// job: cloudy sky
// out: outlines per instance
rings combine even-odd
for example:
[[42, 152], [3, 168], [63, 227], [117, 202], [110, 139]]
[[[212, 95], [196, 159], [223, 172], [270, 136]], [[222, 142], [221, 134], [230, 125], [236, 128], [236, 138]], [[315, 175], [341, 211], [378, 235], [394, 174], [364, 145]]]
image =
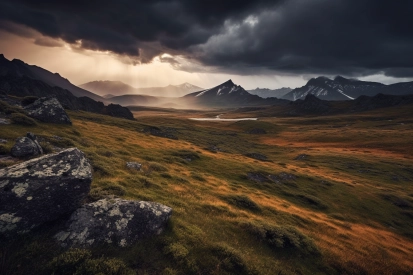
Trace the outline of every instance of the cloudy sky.
[[216, 85], [230, 78], [247, 89], [258, 87], [278, 88], [285, 86], [295, 87], [304, 85], [309, 78], [321, 75], [332, 76], [339, 75], [388, 83], [413, 80], [413, 1], [407, 0], [390, 1], [386, 0], [200, 0], [152, 0], [91, 0], [87, 1], [23, 0], [0, 0], [0, 51], [9, 59], [17, 58], [59, 73], [76, 84], [97, 80], [119, 80], [137, 87], [160, 86], [188, 82], [205, 88]]

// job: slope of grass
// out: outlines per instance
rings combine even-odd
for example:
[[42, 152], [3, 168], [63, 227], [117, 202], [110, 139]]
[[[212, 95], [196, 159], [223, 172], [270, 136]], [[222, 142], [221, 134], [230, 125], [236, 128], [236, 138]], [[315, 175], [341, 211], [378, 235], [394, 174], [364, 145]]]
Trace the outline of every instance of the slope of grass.
[[[267, 118], [263, 121], [233, 122], [209, 122], [189, 121], [190, 113], [167, 117], [145, 110], [145, 117], [136, 112], [137, 122], [89, 113], [69, 111], [73, 126], [39, 124], [29, 128], [19, 125], [1, 125], [0, 137], [10, 141], [2, 147], [6, 153], [14, 139], [30, 130], [35, 133], [49, 150], [75, 146], [84, 151], [92, 163], [94, 174], [89, 201], [116, 196], [128, 199], [157, 201], [173, 208], [174, 212], [165, 232], [127, 248], [106, 246], [85, 250], [64, 250], [56, 246], [51, 238], [58, 226], [49, 225], [19, 239], [9, 240], [0, 247], [0, 274], [51, 274], [79, 273], [136, 274], [387, 274], [406, 273], [413, 268], [413, 187], [412, 142], [413, 124], [405, 117], [393, 117], [391, 126], [382, 127], [384, 119], [378, 114], [369, 114], [365, 117], [295, 118]], [[152, 136], [142, 130], [149, 126], [174, 128], [178, 140]], [[264, 154], [272, 161], [263, 162], [246, 157], [245, 153], [252, 151]], [[125, 164], [130, 161], [142, 163], [141, 171], [129, 169]], [[249, 171], [262, 174], [267, 180], [252, 180], [248, 175]], [[255, 128], [264, 128], [267, 134], [251, 135], [246, 132]], [[223, 150], [214, 153], [207, 149], [211, 144]], [[294, 160], [299, 153], [308, 155], [304, 160]]]

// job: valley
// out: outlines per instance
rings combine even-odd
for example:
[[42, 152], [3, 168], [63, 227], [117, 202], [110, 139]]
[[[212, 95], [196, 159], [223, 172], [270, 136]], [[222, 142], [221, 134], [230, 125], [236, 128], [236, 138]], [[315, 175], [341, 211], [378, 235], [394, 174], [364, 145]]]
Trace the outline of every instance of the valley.
[[[166, 229], [161, 235], [142, 240], [127, 248], [107, 246], [91, 248], [91, 260], [105, 259], [113, 261], [121, 274], [408, 274], [413, 268], [413, 164], [413, 120], [411, 116], [411, 104], [354, 114], [323, 116], [279, 117], [260, 117], [255, 121], [197, 121], [187, 119], [193, 117], [212, 117], [231, 118], [248, 116], [239, 110], [179, 110], [142, 107], [140, 111], [132, 109], [135, 121], [79, 111], [67, 111], [73, 124], [69, 126], [40, 123], [36, 126], [2, 125], [0, 138], [8, 140], [0, 149], [6, 154], [15, 139], [30, 130], [41, 138], [41, 145], [51, 153], [55, 147], [76, 147], [83, 151], [91, 162], [94, 172], [89, 200], [118, 197], [135, 200], [155, 201], [172, 207], [173, 213]], [[51, 237], [59, 227], [58, 222], [41, 228], [28, 236], [12, 240], [0, 248], [2, 274], [17, 272], [24, 275], [30, 270], [37, 270], [36, 274], [47, 274], [56, 270], [74, 270], [83, 264], [76, 259], [84, 250], [64, 250], [56, 245]], [[141, 171], [130, 170], [125, 165], [129, 160], [143, 164]], [[156, 133], [168, 133], [175, 137], [155, 135], [147, 131], [148, 127], [158, 129]], [[14, 159], [0, 165], [10, 165], [20, 160]]]

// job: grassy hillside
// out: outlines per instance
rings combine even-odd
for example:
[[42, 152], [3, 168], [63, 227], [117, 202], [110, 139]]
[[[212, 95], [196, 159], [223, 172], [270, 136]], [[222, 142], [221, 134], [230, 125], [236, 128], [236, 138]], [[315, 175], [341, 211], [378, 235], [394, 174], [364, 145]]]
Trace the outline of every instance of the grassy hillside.
[[[77, 147], [85, 152], [95, 169], [89, 201], [114, 196], [136, 200], [156, 201], [173, 208], [173, 215], [166, 231], [159, 236], [144, 240], [129, 248], [97, 247], [89, 251], [76, 249], [65, 251], [58, 247], [50, 237], [58, 230], [58, 223], [45, 226], [32, 234], [15, 240], [9, 240], [0, 246], [0, 274], [7, 274], [108, 274], [408, 274], [413, 268], [413, 121], [411, 111], [397, 112], [390, 108], [383, 112], [327, 117], [287, 118], [266, 118], [257, 121], [221, 122], [191, 121], [187, 117], [219, 114], [186, 113], [182, 111], [176, 114], [159, 110], [135, 112], [136, 122], [84, 112], [69, 112], [73, 126], [63, 126], [38, 123], [34, 126], [0, 125], [0, 138], [9, 139], [8, 143], [0, 146], [0, 152], [7, 153], [10, 149], [14, 139], [30, 131], [39, 136], [46, 151], [51, 152], [57, 147]], [[177, 139], [158, 137], [148, 134], [147, 128], [154, 127], [171, 134]], [[143, 163], [142, 171], [129, 170], [125, 164], [128, 160]], [[252, 129], [264, 129], [266, 134], [250, 134]], [[12, 161], [0, 162], [0, 166], [11, 165]], [[265, 155], [265, 160], [255, 159], [256, 155]]]

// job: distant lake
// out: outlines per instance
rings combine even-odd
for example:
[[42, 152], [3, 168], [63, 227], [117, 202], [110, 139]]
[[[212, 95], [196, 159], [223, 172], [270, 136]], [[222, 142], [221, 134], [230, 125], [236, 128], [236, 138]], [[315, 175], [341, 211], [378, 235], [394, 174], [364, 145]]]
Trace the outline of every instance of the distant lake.
[[190, 120], [203, 121], [246, 121], [250, 120], [251, 121], [259, 119], [257, 118], [244, 118], [226, 119], [220, 118], [221, 115], [219, 115], [214, 118], [189, 118]]

